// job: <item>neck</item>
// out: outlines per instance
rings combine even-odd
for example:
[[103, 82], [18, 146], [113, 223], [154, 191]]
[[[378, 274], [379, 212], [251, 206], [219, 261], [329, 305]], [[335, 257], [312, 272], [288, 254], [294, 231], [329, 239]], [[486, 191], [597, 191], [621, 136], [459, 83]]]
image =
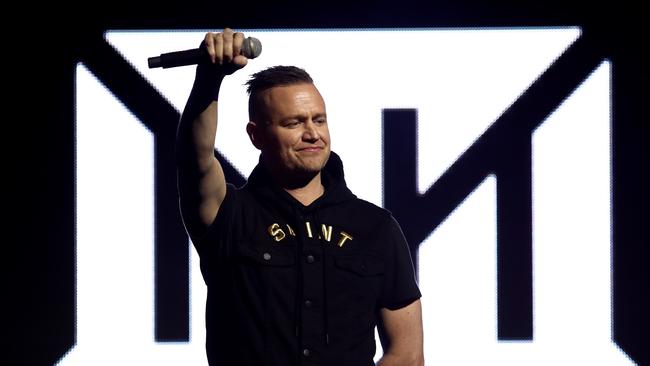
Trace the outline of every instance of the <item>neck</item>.
[[289, 172], [279, 169], [273, 169], [270, 163], [262, 156], [262, 163], [270, 174], [273, 180], [288, 193], [306, 207], [324, 194], [324, 188], [321, 178], [321, 172]]
[[321, 174], [319, 173], [306, 183], [306, 184], [298, 186], [294, 185], [283, 185], [283, 188], [293, 197], [305, 206], [307, 206], [324, 194], [324, 188], [321, 181]]
[[321, 172], [303, 172], [303, 173], [283, 171], [279, 169], [274, 169], [270, 166], [269, 162], [264, 159], [260, 160], [265, 166], [266, 169], [270, 174], [275, 182], [293, 197], [306, 207], [324, 194], [324, 188], [321, 178]]

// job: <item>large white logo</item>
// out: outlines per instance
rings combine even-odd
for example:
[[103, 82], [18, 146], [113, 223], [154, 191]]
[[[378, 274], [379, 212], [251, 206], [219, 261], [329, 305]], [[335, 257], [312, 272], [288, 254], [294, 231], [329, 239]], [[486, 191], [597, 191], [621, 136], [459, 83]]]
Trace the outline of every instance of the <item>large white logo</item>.
[[[497, 281], [496, 176], [489, 176], [423, 241], [417, 254], [425, 330], [425, 358], [429, 364], [569, 365], [582, 364], [625, 365], [634, 364], [612, 340], [611, 297], [610, 64], [604, 60], [532, 135], [533, 245], [533, 340], [499, 341], [497, 335]], [[382, 110], [397, 108], [417, 109], [417, 186], [423, 194], [556, 58], [580, 36], [578, 28], [285, 31], [245, 32], [262, 40], [264, 53], [224, 82], [220, 100], [220, 121], [216, 148], [246, 177], [257, 161], [257, 152], [250, 144], [244, 130], [247, 119], [246, 97], [243, 85], [251, 73], [275, 64], [292, 64], [308, 69], [326, 100], [334, 150], [342, 156], [350, 188], [361, 197], [382, 206]], [[154, 146], [152, 133], [120, 103], [82, 63], [77, 68], [76, 92], [77, 242], [77, 344], [60, 360], [59, 365], [179, 365], [206, 365], [204, 318], [206, 292], [194, 250], [190, 245], [190, 338], [188, 342], [156, 342], [154, 335]], [[147, 57], [198, 46], [204, 31], [186, 32], [108, 32], [107, 39], [178, 111], [182, 110], [190, 90], [195, 68], [147, 69]]]

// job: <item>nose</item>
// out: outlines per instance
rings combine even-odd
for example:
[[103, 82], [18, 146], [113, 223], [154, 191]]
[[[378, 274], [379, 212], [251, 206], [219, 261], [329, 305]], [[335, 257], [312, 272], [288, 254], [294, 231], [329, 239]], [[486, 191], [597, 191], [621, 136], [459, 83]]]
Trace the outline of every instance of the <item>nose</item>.
[[303, 140], [313, 142], [319, 140], [320, 136], [318, 129], [316, 125], [312, 119], [308, 119], [304, 125]]

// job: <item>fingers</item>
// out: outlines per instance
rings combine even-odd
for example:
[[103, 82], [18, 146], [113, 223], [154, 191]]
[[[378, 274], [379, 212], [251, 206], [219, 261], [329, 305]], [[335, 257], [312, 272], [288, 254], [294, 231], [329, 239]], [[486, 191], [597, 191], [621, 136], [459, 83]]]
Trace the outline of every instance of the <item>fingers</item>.
[[[204, 44], [205, 46], [211, 61], [213, 64], [218, 62], [223, 59], [222, 50], [222, 46], [220, 51], [218, 50], [217, 41], [218, 38], [222, 38], [222, 35], [217, 33], [207, 33], [204, 38]], [[218, 42], [222, 44], [222, 40]]]
[[241, 53], [244, 37], [243, 33], [237, 32], [233, 34], [233, 52], [235, 56], [240, 55]]
[[223, 63], [230, 63], [233, 58], [233, 31], [229, 28], [225, 28], [222, 33], [223, 45]]
[[233, 30], [229, 28], [225, 28], [222, 32], [216, 33], [210, 32], [205, 35], [204, 42], [212, 63], [221, 65], [234, 64], [241, 66], [245, 65], [247, 60], [244, 56], [240, 55], [242, 46], [244, 39], [244, 35], [239, 32], [233, 32]]
[[243, 44], [245, 38], [243, 33], [238, 32], [234, 33], [233, 40], [233, 54], [234, 52], [233, 63], [239, 68], [243, 67], [248, 63], [248, 58], [242, 54], [242, 50]]

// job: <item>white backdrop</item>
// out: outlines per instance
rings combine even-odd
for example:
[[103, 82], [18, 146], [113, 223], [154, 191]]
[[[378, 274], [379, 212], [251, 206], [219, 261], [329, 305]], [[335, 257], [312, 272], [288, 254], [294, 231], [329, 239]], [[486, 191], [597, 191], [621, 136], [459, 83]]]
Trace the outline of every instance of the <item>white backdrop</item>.
[[[533, 247], [534, 341], [501, 341], [497, 340], [496, 277], [496, 176], [487, 177], [420, 246], [418, 263], [425, 330], [425, 357], [428, 364], [457, 365], [493, 364], [506, 365], [626, 365], [634, 363], [612, 342], [611, 303], [611, 187], [610, 64], [605, 59], [533, 134]], [[247, 110], [244, 83], [251, 73], [275, 64], [290, 64], [303, 67], [311, 74], [326, 101], [333, 148], [343, 159], [350, 188], [360, 197], [382, 206], [382, 108], [417, 108], [418, 114], [417, 184], [423, 193], [580, 34], [579, 28], [559, 28], [320, 30], [244, 31], [262, 40], [263, 54], [224, 82], [220, 96], [220, 121], [216, 148], [246, 177], [259, 158], [246, 135]], [[153, 298], [153, 136], [83, 64], [78, 64], [76, 85], [77, 343], [61, 360], [59, 365], [206, 365], [204, 342], [205, 287], [198, 268], [198, 257], [191, 246], [191, 340], [186, 343], [156, 343], [153, 334], [154, 305]], [[180, 112], [193, 84], [194, 68], [148, 69], [147, 59], [162, 53], [197, 47], [205, 31], [106, 32], [106, 39]]]

